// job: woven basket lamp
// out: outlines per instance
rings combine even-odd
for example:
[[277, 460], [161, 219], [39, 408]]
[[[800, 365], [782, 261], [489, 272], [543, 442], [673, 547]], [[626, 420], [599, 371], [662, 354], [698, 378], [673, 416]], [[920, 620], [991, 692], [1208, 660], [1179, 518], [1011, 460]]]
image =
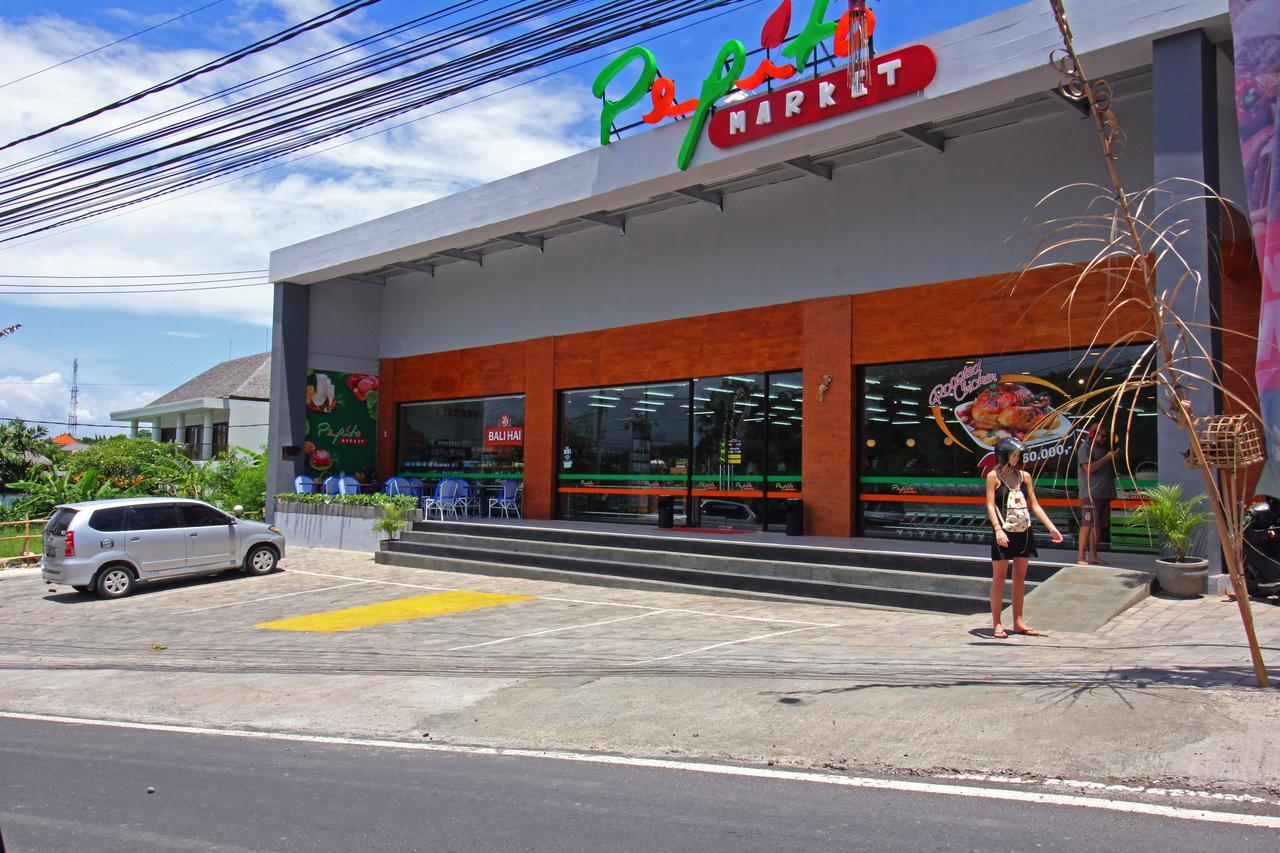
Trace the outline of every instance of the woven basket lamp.
[[1197, 429], [1205, 459], [1209, 466], [1221, 470], [1236, 470], [1260, 463], [1266, 459], [1261, 433], [1249, 415], [1232, 415], [1228, 416], [1210, 416], [1199, 419]]

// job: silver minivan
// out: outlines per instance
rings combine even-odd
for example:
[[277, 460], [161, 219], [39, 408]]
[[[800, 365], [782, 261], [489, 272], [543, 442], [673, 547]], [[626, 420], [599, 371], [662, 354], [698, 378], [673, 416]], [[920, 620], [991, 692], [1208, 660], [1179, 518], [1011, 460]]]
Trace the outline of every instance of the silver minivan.
[[119, 598], [129, 594], [137, 583], [235, 569], [263, 575], [274, 571], [285, 550], [285, 538], [278, 529], [260, 522], [238, 519], [200, 501], [171, 498], [121, 498], [56, 506], [43, 532], [42, 576], [48, 585], [67, 585], [82, 593], [95, 592], [106, 598]]

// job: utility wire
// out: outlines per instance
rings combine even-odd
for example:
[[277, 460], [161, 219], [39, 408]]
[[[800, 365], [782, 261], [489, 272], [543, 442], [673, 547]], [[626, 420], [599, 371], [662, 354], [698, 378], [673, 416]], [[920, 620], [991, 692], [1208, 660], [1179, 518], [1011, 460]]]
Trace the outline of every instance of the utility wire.
[[[542, 22], [507, 40], [491, 40], [500, 21], [487, 19], [458, 37], [469, 39], [484, 35], [484, 46], [467, 54], [448, 58], [416, 73], [355, 89], [348, 87], [329, 97], [318, 100], [303, 93], [283, 103], [254, 104], [250, 114], [185, 137], [93, 167], [77, 169], [74, 164], [55, 165], [0, 181], [0, 189], [11, 198], [0, 200], [0, 231], [21, 232], [3, 239], [11, 240], [94, 217], [244, 170], [382, 122], [426, 105], [453, 98], [472, 90], [702, 12], [746, 4], [745, 0], [682, 0], [646, 0], [620, 8], [615, 4], [542, 0], [520, 8], [526, 13], [535, 9], [544, 20], [548, 10], [590, 5], [561, 19]], [[103, 173], [161, 152], [204, 142], [204, 147], [103, 177]], [[72, 173], [52, 174], [70, 165]], [[366, 77], [381, 76], [382, 69]]]
[[49, 71], [94, 54], [195, 14], [226, 2], [226, 0], [214, 0], [214, 1], [154, 25], [122, 37], [111, 42], [37, 70], [10, 81], [0, 84], [0, 89], [22, 82]]
[[162, 278], [179, 278], [242, 275], [265, 273], [270, 271], [265, 269], [231, 271], [204, 273], [172, 273], [148, 275], [95, 275], [77, 276], [55, 275], [34, 275], [0, 274], [0, 279], [93, 279], [97, 280], [108, 279], [139, 279]]
[[109, 111], [117, 109], [232, 64], [252, 55], [291, 40], [301, 35], [345, 17], [360, 9], [378, 3], [382, 0], [349, 0], [341, 6], [238, 50], [144, 90], [57, 125], [0, 146], [1, 151], [85, 121]]

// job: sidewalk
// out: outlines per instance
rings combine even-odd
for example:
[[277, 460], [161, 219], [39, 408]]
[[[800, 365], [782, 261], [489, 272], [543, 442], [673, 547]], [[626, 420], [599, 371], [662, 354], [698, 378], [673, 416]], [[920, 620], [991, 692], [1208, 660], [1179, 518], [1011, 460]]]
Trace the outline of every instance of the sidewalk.
[[[1096, 633], [993, 640], [986, 618], [600, 588], [379, 566], [360, 554], [291, 550], [285, 572], [272, 578], [173, 586], [114, 603], [42, 597], [38, 577], [0, 577], [0, 605], [8, 617], [0, 633], [0, 710], [550, 749], [564, 749], [874, 771], [1000, 773], [1251, 790], [1280, 800], [1280, 694], [1256, 689], [1235, 605], [1211, 598], [1189, 601], [1148, 598]], [[289, 634], [253, 628], [264, 619], [423, 593], [425, 587], [531, 596], [520, 605], [335, 634]], [[1255, 619], [1274, 680], [1280, 680], [1280, 606], [1255, 601]]]

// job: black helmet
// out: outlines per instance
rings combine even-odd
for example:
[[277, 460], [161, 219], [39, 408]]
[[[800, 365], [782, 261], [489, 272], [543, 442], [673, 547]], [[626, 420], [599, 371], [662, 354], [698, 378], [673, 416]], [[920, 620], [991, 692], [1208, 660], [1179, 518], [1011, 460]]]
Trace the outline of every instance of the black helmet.
[[1007, 437], [1000, 440], [995, 447], [995, 454], [996, 460], [999, 465], [1008, 465], [1013, 455], [1022, 451], [1024, 448], [1023, 442], [1011, 437]]
[[1267, 500], [1263, 500], [1253, 504], [1249, 509], [1251, 526], [1254, 530], [1261, 531], [1266, 530], [1275, 524], [1275, 516], [1271, 502]]

